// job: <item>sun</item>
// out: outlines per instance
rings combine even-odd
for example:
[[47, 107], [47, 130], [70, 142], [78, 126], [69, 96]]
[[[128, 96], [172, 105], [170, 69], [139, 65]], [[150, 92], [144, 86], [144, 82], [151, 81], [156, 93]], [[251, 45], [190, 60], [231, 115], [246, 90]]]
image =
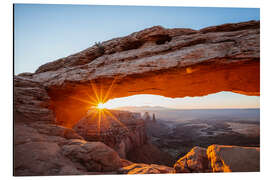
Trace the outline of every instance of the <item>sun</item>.
[[100, 102], [99, 104], [98, 102], [97, 109], [101, 110], [105, 108], [105, 104]]
[[[96, 88], [98, 87], [94, 83], [90, 81], [90, 84], [92, 88], [92, 95], [91, 97], [87, 90], [86, 93], [89, 98], [90, 99], [82, 99], [78, 97], [72, 97], [73, 99], [81, 102], [87, 104], [88, 107], [89, 105], [89, 111], [87, 111], [87, 113], [90, 117], [94, 119], [98, 116], [97, 128], [98, 126], [98, 135], [100, 135], [101, 127], [102, 126], [106, 126], [111, 123], [109, 119], [109, 118], [120, 124], [122, 127], [128, 130], [128, 128], [115, 116], [113, 112], [111, 112], [112, 107], [108, 100], [110, 99], [114, 84], [117, 79], [118, 78], [114, 78], [109, 88], [104, 92], [102, 88]], [[91, 110], [94, 109], [94, 111]]]

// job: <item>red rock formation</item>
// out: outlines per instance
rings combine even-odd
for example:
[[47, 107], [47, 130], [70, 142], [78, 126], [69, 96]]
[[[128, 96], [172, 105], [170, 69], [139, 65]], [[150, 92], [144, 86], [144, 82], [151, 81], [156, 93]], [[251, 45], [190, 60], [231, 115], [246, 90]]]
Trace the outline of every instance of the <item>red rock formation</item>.
[[[92, 112], [87, 116], [81, 119], [73, 128], [74, 130], [88, 141], [100, 141], [104, 143], [112, 148], [117, 151], [121, 158], [126, 158], [128, 152], [136, 148], [141, 146], [147, 142], [147, 140], [144, 123], [139, 113], [133, 113], [125, 111], [105, 110], [110, 112], [110, 114], [103, 113], [100, 121], [98, 115], [95, 116], [94, 114], [99, 112]], [[98, 110], [92, 110], [95, 111], [100, 111]]]
[[211, 170], [209, 166], [210, 164], [207, 157], [205, 148], [197, 147], [197, 146], [193, 148], [187, 154], [181, 158], [175, 163], [174, 168], [178, 173], [184, 173], [201, 172], [211, 172]]
[[141, 163], [139, 164], [135, 163], [130, 165], [119, 169], [118, 172], [118, 173], [123, 174], [162, 174], [171, 173], [175, 173], [175, 170], [172, 168], [166, 166], [151, 164], [152, 165], [147, 164], [143, 164]]
[[78, 163], [84, 168], [88, 171], [100, 172], [104, 172], [109, 171], [109, 172], [117, 170], [121, 167], [121, 160], [118, 154], [112, 149], [104, 144], [100, 142], [91, 142], [81, 141], [79, 142], [71, 143], [63, 146], [62, 151], [63, 155], [67, 156], [72, 162], [77, 163]]
[[14, 109], [15, 121], [18, 122], [34, 122], [38, 121], [47, 122], [53, 122], [55, 121], [55, 117], [52, 110], [50, 109], [49, 108], [50, 104], [50, 100], [51, 100], [47, 93], [47, 92], [40, 82], [34, 81], [28, 78], [26, 78], [19, 76], [14, 76]]
[[250, 147], [230, 146], [212, 145], [208, 147], [207, 151], [207, 155], [210, 160], [213, 172], [256, 172], [260, 171], [260, 148], [256, 147]]
[[231, 146], [217, 145], [210, 145], [207, 149], [199, 147], [194, 147], [191, 151], [181, 158], [175, 163], [174, 167], [177, 173], [200, 172], [256, 172], [260, 171], [260, 148], [250, 147]]
[[[103, 99], [105, 101], [112, 98], [121, 97], [137, 94], [155, 94], [170, 97], [201, 96], [222, 91], [230, 91], [248, 95], [259, 95], [260, 61], [260, 38], [259, 22], [255, 21], [233, 24], [228, 24], [206, 28], [198, 31], [186, 29], [165, 29], [159, 26], [154, 27], [137, 32], [125, 37], [113, 39], [100, 44], [104, 49], [104, 54], [100, 53], [96, 45], [78, 53], [41, 66], [35, 73], [21, 75], [41, 83], [47, 91], [51, 100], [51, 108], [54, 112], [56, 116], [56, 120], [66, 126], [72, 127], [76, 122], [82, 118], [89, 107], [89, 104], [74, 99], [80, 99], [89, 100], [89, 95], [95, 97], [91, 82], [99, 91], [105, 92], [111, 89], [107, 98]], [[72, 114], [68, 109], [73, 109]]]

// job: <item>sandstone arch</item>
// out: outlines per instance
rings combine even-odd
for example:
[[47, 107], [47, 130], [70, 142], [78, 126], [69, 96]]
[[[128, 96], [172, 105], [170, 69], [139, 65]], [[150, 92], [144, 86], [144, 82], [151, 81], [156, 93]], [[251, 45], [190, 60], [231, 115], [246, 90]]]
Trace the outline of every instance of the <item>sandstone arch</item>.
[[[41, 106], [51, 113], [50, 119], [69, 127], [73, 126], [85, 113], [89, 107], [87, 103], [79, 100], [87, 100], [91, 97], [96, 98], [92, 86], [94, 85], [98, 91], [99, 96], [105, 97], [107, 91], [111, 89], [106, 99], [128, 96], [138, 94], [153, 94], [171, 97], [201, 96], [222, 91], [230, 91], [247, 95], [260, 95], [260, 21], [250, 21], [236, 24], [227, 24], [196, 30], [179, 28], [175, 29], [167, 29], [157, 26], [137, 32], [125, 37], [117, 38], [104, 42], [72, 55], [43, 65], [34, 73], [25, 73], [15, 76], [15, 111], [24, 114], [31, 113], [29, 109]], [[37, 104], [30, 104], [19, 97], [25, 91], [30, 91], [27, 95], [32, 99], [37, 97], [36, 93], [32, 94], [29, 87], [41, 88], [44, 96], [36, 99]], [[41, 120], [45, 115], [41, 114]], [[38, 114], [41, 111], [34, 111]], [[48, 112], [45, 117], [48, 119]]]

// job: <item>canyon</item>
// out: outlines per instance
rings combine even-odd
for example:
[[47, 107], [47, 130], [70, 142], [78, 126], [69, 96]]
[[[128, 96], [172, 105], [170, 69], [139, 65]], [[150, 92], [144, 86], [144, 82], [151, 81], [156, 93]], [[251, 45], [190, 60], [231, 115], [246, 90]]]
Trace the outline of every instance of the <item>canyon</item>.
[[[259, 148], [215, 145], [210, 146], [206, 149], [202, 148], [196, 148], [178, 161], [174, 166], [168, 167], [171, 162], [165, 162], [164, 157], [169, 158], [166, 153], [162, 152], [149, 142], [144, 131], [145, 123], [141, 116], [135, 113], [116, 111], [110, 112], [121, 122], [115, 122], [113, 118], [107, 118], [109, 127], [104, 129], [98, 127], [98, 118], [91, 118], [87, 114], [91, 108], [91, 103], [104, 102], [110, 99], [138, 94], [154, 94], [172, 97], [201, 96], [222, 91], [229, 91], [247, 95], [260, 96], [260, 21], [251, 21], [239, 23], [219, 25], [198, 30], [180, 28], [166, 29], [160, 26], [152, 27], [121, 38], [117, 38], [97, 44], [76, 54], [50, 62], [39, 67], [35, 73], [24, 73], [14, 76], [14, 176], [31, 175], [102, 174], [166, 173], [185, 172], [202, 172], [259, 171]], [[232, 161], [230, 155], [235, 153], [239, 154], [238, 161]], [[242, 169], [236, 167], [240, 164], [249, 164], [251, 165]], [[101, 135], [96, 137], [97, 131]], [[137, 157], [140, 162], [135, 163]]]

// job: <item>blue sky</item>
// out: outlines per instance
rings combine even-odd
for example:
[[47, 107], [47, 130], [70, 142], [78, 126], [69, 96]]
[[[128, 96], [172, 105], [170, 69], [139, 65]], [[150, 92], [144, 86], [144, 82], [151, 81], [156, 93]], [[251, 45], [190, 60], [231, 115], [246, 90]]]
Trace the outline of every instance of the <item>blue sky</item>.
[[[26, 72], [34, 72], [40, 65], [72, 54], [92, 46], [95, 42], [108, 40], [112, 38], [124, 36], [137, 31], [156, 25], [160, 25], [166, 28], [187, 28], [198, 29], [214, 25], [260, 19], [260, 10], [257, 8], [222, 8], [178, 7], [125, 6], [104, 6], [82, 5], [53, 5], [31, 4], [16, 4], [14, 8], [14, 23], [15, 47], [14, 51], [15, 53], [14, 60], [15, 74]], [[252, 97], [244, 96], [250, 101], [254, 101], [253, 105], [258, 103], [260, 97]], [[224, 100], [226, 99], [228, 94], [221, 94]], [[231, 98], [236, 96], [231, 94]], [[243, 98], [238, 97], [243, 101]]]

